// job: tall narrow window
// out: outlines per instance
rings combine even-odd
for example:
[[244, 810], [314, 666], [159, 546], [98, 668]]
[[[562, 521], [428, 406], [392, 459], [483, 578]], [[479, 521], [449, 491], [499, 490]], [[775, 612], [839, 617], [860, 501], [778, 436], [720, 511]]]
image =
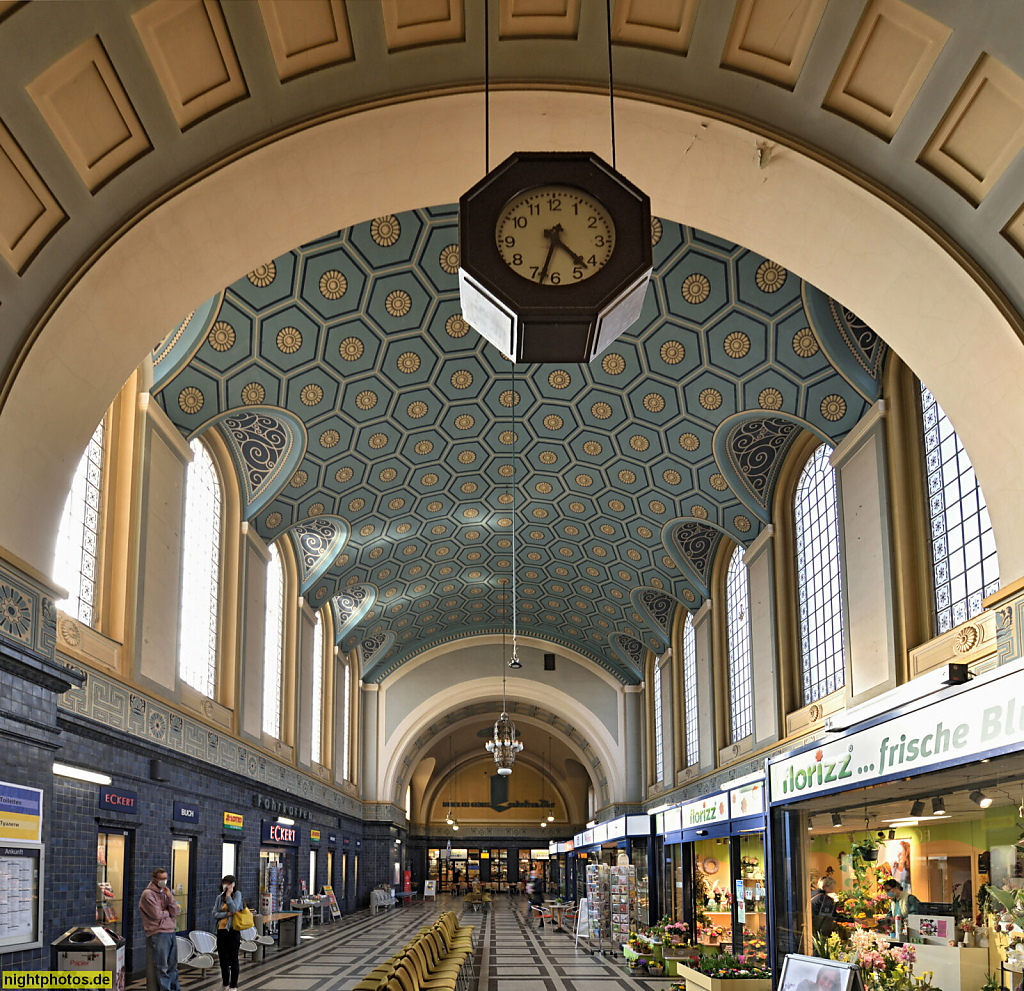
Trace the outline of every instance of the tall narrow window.
[[656, 781], [661, 782], [665, 781], [664, 766], [662, 695], [662, 683], [660, 659], [656, 658], [654, 663], [653, 686], [655, 754], [655, 763]]
[[323, 693], [323, 659], [324, 655], [322, 614], [318, 612], [316, 616], [316, 622], [314, 630], [313, 654], [311, 726], [311, 760], [322, 764]]
[[921, 384], [921, 400], [930, 524], [930, 542], [933, 571], [934, 603], [937, 633], [944, 633], [981, 612], [983, 598], [999, 589], [999, 572], [995, 540], [984, 496], [970, 460], [948, 418], [927, 388]]
[[65, 504], [58, 535], [54, 572], [55, 581], [69, 591], [69, 598], [56, 604], [88, 626], [96, 625], [96, 589], [101, 517], [102, 471], [105, 437], [105, 423], [100, 421], [78, 465]]
[[179, 675], [182, 681], [207, 697], [215, 697], [221, 537], [221, 484], [213, 461], [205, 446], [196, 438], [189, 444], [194, 458], [187, 468], [186, 483], [179, 655]]
[[794, 517], [803, 704], [807, 705], [844, 686], [842, 607], [836, 487], [835, 474], [829, 460], [833, 449], [822, 443], [807, 461], [797, 485], [794, 500]]
[[350, 664], [347, 660], [344, 664], [342, 716], [341, 726], [342, 738], [342, 780], [350, 780], [350, 766], [351, 744], [350, 738], [351, 704], [351, 683]]
[[282, 689], [284, 615], [284, 586], [283, 571], [279, 553], [274, 544], [270, 546], [271, 556], [267, 572], [263, 699], [263, 731], [275, 739], [280, 737]]
[[682, 646], [683, 650], [682, 674], [684, 683], [684, 706], [686, 737], [686, 766], [691, 767], [699, 762], [699, 727], [698, 718], [696, 656], [696, 640], [692, 614], [688, 614], [684, 625]]
[[728, 638], [731, 739], [735, 743], [751, 734], [753, 727], [753, 711], [748, 579], [746, 566], [743, 562], [744, 547], [738, 545], [734, 550], [727, 573], [725, 594]]

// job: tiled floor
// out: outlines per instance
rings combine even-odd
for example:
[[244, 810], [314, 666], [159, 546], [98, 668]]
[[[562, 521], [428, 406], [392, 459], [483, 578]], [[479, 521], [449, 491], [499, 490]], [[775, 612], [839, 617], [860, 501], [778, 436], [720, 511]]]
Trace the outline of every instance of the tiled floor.
[[[524, 918], [527, 901], [496, 898], [492, 912], [462, 914], [462, 900], [441, 896], [437, 902], [418, 903], [373, 917], [361, 914], [304, 933], [301, 948], [291, 951], [271, 952], [263, 963], [242, 962], [239, 991], [350, 991], [376, 963], [409, 941], [419, 928], [433, 921], [442, 910], [453, 909], [462, 916], [462, 922], [476, 925], [475, 952], [476, 991], [668, 991], [671, 979], [629, 978], [621, 954], [612, 959], [574, 948], [573, 937], [548, 926], [543, 930], [529, 927]], [[205, 976], [182, 968], [181, 991], [216, 991], [220, 986], [219, 969], [215, 968]], [[144, 990], [144, 982], [129, 987], [134, 991]]]

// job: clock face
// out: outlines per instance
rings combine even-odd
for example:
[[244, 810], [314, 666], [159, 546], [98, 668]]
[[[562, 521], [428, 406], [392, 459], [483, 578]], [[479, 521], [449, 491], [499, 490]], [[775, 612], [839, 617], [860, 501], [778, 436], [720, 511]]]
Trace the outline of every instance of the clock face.
[[615, 228], [609, 212], [597, 199], [582, 190], [563, 185], [546, 185], [532, 188], [514, 196], [500, 213], [495, 232], [497, 247], [502, 258], [511, 270], [527, 280], [542, 285], [565, 286], [584, 281], [599, 272], [610, 260], [615, 244]]

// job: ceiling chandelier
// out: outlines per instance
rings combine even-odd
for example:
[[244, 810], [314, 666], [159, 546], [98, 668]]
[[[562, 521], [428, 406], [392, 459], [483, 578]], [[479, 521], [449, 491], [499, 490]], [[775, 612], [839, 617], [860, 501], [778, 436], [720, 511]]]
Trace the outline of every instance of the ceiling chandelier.
[[[502, 711], [493, 728], [493, 738], [484, 745], [493, 756], [499, 775], [510, 775], [517, 755], [525, 747], [516, 738], [516, 727], [507, 712], [506, 691], [506, 670], [502, 663]], [[515, 445], [516, 441], [515, 420], [516, 393], [515, 388], [515, 366], [513, 362], [512, 369], [512, 385], [510, 403], [512, 426], [512, 453], [513, 473], [511, 481], [512, 504], [511, 521], [512, 653], [507, 666], [518, 669], [522, 667], [517, 650], [517, 615], [516, 560]]]

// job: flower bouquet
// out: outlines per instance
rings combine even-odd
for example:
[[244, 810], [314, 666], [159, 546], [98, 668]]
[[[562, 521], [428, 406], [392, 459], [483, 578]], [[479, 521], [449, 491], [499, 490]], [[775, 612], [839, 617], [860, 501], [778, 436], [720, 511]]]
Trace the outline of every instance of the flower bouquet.
[[688, 923], [682, 922], [671, 922], [666, 925], [664, 931], [667, 942], [672, 946], [684, 946], [689, 945], [690, 933], [690, 928]]
[[755, 979], [770, 979], [771, 971], [767, 967], [748, 960], [745, 954], [736, 955], [723, 953], [715, 955], [703, 955], [694, 969], [706, 975], [720, 980]]
[[859, 927], [851, 934], [848, 948], [843, 946], [841, 940], [834, 935], [822, 943], [819, 952], [831, 959], [845, 960], [859, 964], [866, 991], [934, 991], [931, 981], [932, 974], [927, 972], [920, 976], [914, 975], [913, 968], [916, 961], [916, 950], [911, 944], [890, 948], [884, 935]]

